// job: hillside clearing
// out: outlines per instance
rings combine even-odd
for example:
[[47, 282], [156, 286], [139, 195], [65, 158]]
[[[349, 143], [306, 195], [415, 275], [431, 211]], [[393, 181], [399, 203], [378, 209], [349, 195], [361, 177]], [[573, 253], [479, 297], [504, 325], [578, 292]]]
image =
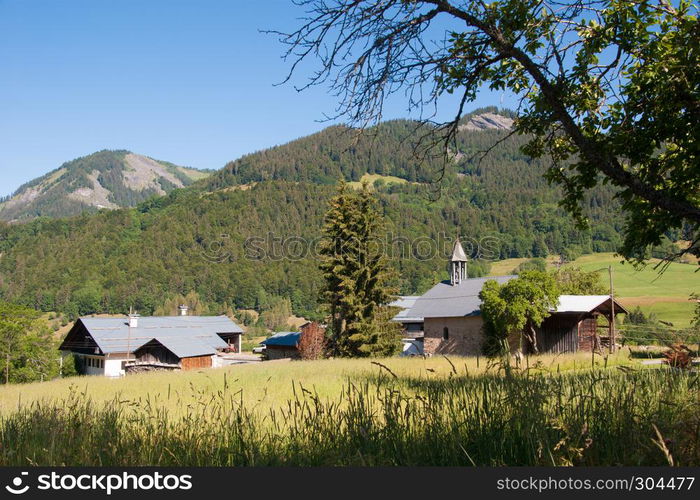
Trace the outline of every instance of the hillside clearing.
[[360, 181], [354, 181], [348, 182], [348, 185], [354, 189], [358, 189], [362, 187], [362, 183], [367, 182], [372, 188], [375, 181], [379, 180], [383, 180], [385, 184], [405, 184], [409, 182], [405, 179], [401, 178], [395, 176], [365, 173], [361, 178]]

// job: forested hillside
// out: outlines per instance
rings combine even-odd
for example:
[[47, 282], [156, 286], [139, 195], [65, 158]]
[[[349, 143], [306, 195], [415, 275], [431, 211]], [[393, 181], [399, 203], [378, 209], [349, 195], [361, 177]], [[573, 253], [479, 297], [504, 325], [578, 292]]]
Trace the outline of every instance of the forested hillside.
[[475, 259], [469, 266], [471, 276], [486, 274], [489, 264], [478, 257], [493, 259], [613, 251], [619, 243], [620, 219], [611, 189], [599, 189], [587, 199], [586, 211], [591, 219], [591, 230], [579, 231], [557, 204], [559, 193], [542, 179], [543, 165], [522, 155], [517, 149], [524, 139], [514, 136], [496, 147], [482, 162], [467, 161], [472, 153], [491, 146], [507, 132], [498, 129], [472, 130], [466, 126], [459, 136], [454, 166], [444, 181], [441, 196], [435, 200], [425, 183], [432, 179], [440, 164], [415, 161], [410, 135], [416, 124], [393, 120], [368, 131], [358, 139], [349, 130], [334, 126], [314, 135], [232, 161], [223, 170], [184, 189], [142, 203], [135, 209], [123, 209], [59, 220], [40, 219], [21, 225], [0, 225], [0, 297], [46, 310], [67, 312], [71, 316], [96, 312], [122, 313], [133, 307], [148, 315], [170, 297], [194, 291], [215, 310], [230, 308], [263, 310], [278, 297], [288, 297], [296, 314], [311, 316], [316, 312], [320, 277], [315, 256], [309, 249], [318, 239], [327, 202], [339, 179], [358, 180], [366, 173], [396, 176], [411, 182], [385, 185], [380, 177], [373, 185], [387, 220], [387, 244], [402, 294], [421, 292], [445, 276], [445, 256], [455, 235], [460, 234]]
[[0, 204], [0, 220], [19, 222], [42, 216], [59, 217], [95, 212], [102, 208], [131, 207], [154, 196], [166, 194], [176, 188], [184, 187], [206, 176], [205, 172], [179, 166], [122, 150], [114, 151], [104, 150], [65, 163], [57, 169], [18, 188], [13, 195]]

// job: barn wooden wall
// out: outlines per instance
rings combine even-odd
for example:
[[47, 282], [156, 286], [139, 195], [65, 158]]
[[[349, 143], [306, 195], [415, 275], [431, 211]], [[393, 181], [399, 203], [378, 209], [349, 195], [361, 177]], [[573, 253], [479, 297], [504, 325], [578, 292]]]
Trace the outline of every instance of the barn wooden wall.
[[151, 345], [147, 344], [135, 352], [138, 363], [160, 363], [173, 364], [177, 365], [180, 359], [167, 349], [160, 345]]
[[579, 344], [578, 346], [579, 350], [587, 351], [589, 352], [599, 347], [597, 335], [597, 319], [594, 317], [582, 319], [579, 329]]
[[183, 371], [205, 368], [210, 368], [212, 365], [212, 359], [210, 354], [206, 356], [202, 356], [182, 358], [181, 361], [181, 367]]
[[579, 347], [578, 330], [577, 326], [578, 322], [578, 316], [560, 315], [552, 315], [545, 320], [537, 331], [537, 339], [538, 349], [540, 353], [555, 353], [576, 352]]

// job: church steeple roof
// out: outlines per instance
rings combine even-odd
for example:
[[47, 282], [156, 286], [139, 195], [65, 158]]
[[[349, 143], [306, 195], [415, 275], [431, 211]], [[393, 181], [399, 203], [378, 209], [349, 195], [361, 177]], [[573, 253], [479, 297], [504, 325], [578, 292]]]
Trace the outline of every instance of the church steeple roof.
[[467, 262], [467, 257], [461, 244], [458, 238], [454, 242], [451, 260], [453, 262]]

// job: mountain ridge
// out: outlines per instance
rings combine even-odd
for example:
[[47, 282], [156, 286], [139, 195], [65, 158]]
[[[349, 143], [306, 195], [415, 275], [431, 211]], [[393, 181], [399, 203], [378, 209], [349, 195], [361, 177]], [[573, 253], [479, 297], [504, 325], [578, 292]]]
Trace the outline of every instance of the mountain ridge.
[[[210, 191], [223, 187], [232, 188], [266, 180], [289, 180], [332, 185], [341, 179], [357, 183], [364, 174], [399, 177], [410, 182], [432, 183], [433, 173], [420, 168], [411, 148], [406, 148], [395, 142], [396, 128], [402, 136], [408, 137], [421, 125], [415, 121], [403, 119], [384, 121], [369, 130], [369, 139], [362, 135], [367, 131], [358, 131], [342, 125], [336, 125], [286, 143], [244, 155], [229, 162], [220, 170], [207, 171], [184, 167], [124, 150], [103, 150], [68, 161], [57, 168], [20, 186], [10, 196], [0, 200], [0, 219], [9, 222], [25, 222], [41, 216], [57, 218], [95, 212], [101, 209], [113, 209], [135, 206], [153, 196], [163, 196], [177, 188], [199, 185]], [[511, 111], [490, 107], [478, 109], [464, 116], [459, 127], [462, 132], [496, 132], [512, 128], [514, 115]], [[392, 143], [394, 157], [388, 161], [382, 151], [376, 152], [377, 144]], [[308, 150], [291, 162], [285, 155], [289, 148], [300, 148]], [[262, 157], [263, 165], [257, 160], [251, 167], [250, 160]], [[464, 157], [459, 151], [456, 156], [458, 160]], [[318, 161], [326, 154], [325, 161]]]
[[0, 220], [11, 222], [24, 222], [40, 216], [62, 217], [94, 212], [100, 209], [111, 209], [134, 206], [148, 198], [169, 193], [174, 189], [188, 186], [209, 174], [206, 172], [161, 161], [125, 150], [103, 150], [63, 163], [60, 167], [22, 185], [0, 204]]

